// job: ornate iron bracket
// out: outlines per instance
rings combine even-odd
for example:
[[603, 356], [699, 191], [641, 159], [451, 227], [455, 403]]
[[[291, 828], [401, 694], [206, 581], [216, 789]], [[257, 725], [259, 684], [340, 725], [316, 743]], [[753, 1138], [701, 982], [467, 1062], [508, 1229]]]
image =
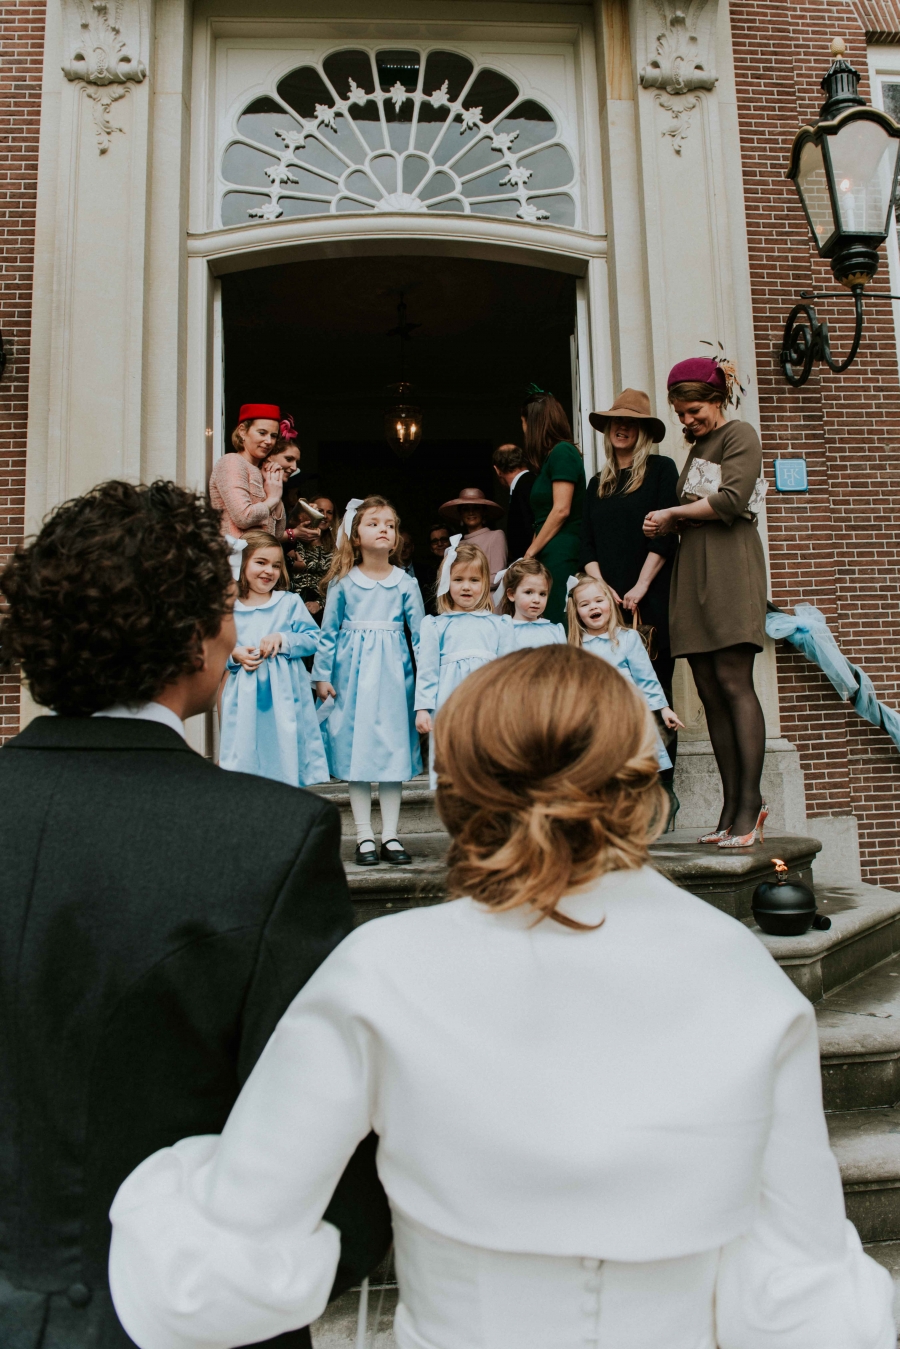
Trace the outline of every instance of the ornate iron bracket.
[[[900, 297], [886, 293], [866, 292], [863, 284], [850, 287], [854, 301], [855, 319], [855, 331], [849, 354], [841, 361], [836, 360], [831, 351], [828, 324], [818, 319], [815, 308], [807, 301], [845, 297], [848, 291], [822, 292], [800, 291], [801, 301], [790, 311], [785, 327], [779, 361], [786, 379], [794, 387], [800, 387], [809, 379], [814, 362], [824, 362], [835, 373], [845, 372], [856, 358], [860, 344], [863, 326], [863, 298], [900, 301]], [[808, 322], [797, 322], [802, 315]]]

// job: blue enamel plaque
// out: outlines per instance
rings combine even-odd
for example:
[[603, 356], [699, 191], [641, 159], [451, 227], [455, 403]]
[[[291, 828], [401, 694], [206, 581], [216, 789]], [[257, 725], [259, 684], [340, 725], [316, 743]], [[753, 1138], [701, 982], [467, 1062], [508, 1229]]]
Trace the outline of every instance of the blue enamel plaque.
[[778, 492], [808, 492], [807, 464], [805, 459], [774, 459], [775, 485]]

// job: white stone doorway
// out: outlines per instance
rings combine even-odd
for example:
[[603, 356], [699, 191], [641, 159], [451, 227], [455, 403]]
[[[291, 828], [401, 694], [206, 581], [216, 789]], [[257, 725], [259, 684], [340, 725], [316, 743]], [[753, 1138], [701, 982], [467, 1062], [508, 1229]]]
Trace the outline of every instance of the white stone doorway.
[[[243, 401], [276, 401], [296, 418], [302, 454], [300, 487], [305, 495], [326, 494], [340, 507], [347, 498], [379, 492], [394, 501], [422, 556], [439, 504], [473, 485], [503, 503], [491, 465], [491, 450], [503, 442], [521, 443], [519, 410], [530, 381], [554, 392], [569, 413], [577, 437], [582, 417], [579, 398], [582, 381], [578, 375], [578, 281], [569, 273], [479, 258], [393, 255], [302, 261], [230, 274], [221, 283], [221, 326], [224, 358], [223, 411], [226, 438]], [[412, 397], [423, 413], [423, 439], [409, 458], [400, 458], [385, 442], [383, 414], [392, 401], [390, 386], [402, 377], [413, 383]], [[395, 330], [401, 299], [412, 331], [403, 351]]]

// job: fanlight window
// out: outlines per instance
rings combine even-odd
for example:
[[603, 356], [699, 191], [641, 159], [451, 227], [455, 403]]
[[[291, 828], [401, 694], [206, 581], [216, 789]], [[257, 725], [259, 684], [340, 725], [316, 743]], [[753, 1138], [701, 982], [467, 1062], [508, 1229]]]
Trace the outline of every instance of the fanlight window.
[[320, 214], [377, 211], [470, 213], [570, 226], [577, 220], [574, 163], [552, 114], [503, 74], [451, 52], [342, 50], [325, 57], [320, 66], [306, 65], [284, 75], [271, 95], [254, 99], [237, 117], [236, 137], [226, 148], [222, 162], [223, 193], [221, 215], [223, 226]]

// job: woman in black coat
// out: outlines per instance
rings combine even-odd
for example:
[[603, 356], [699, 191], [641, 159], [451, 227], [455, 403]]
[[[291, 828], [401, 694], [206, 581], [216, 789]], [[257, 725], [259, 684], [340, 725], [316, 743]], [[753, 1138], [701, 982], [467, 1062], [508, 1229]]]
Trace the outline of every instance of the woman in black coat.
[[[677, 505], [676, 485], [679, 471], [673, 459], [651, 451], [665, 437], [665, 423], [652, 416], [648, 394], [627, 388], [609, 411], [590, 414], [591, 425], [603, 433], [607, 460], [603, 468], [588, 484], [582, 515], [580, 569], [605, 581], [614, 591], [628, 623], [635, 608], [639, 608], [641, 622], [655, 626], [657, 651], [652, 662], [671, 706], [674, 659], [670, 653], [668, 616], [671, 573], [678, 540], [675, 533], [649, 538], [643, 533], [643, 521], [648, 512]], [[674, 764], [674, 743], [667, 748]], [[672, 770], [668, 770], [662, 777], [671, 778]]]

